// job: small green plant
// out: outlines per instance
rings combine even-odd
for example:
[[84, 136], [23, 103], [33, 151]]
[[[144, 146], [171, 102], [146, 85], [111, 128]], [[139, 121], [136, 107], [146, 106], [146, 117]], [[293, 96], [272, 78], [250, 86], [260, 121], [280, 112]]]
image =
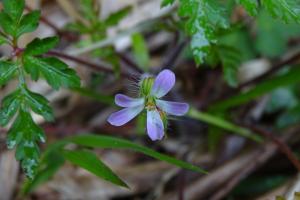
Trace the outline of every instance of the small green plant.
[[[264, 0], [260, 1], [254, 0], [231, 0], [226, 2], [218, 0], [178, 0], [179, 7], [178, 10], [178, 14], [182, 19], [182, 20], [186, 34], [191, 37], [190, 47], [197, 65], [203, 64], [205, 62], [209, 63], [211, 66], [215, 66], [217, 62], [222, 64], [224, 78], [230, 86], [237, 86], [237, 82], [236, 73], [241, 62], [241, 58], [239, 50], [235, 46], [222, 43], [222, 37], [227, 35], [234, 31], [235, 29], [230, 22], [230, 13], [232, 12], [233, 6], [231, 5], [242, 5], [249, 14], [250, 16], [255, 17], [260, 13], [257, 11], [265, 10], [274, 18], [284, 21], [286, 23], [300, 23], [299, 1], [295, 0]], [[161, 6], [164, 7], [175, 3], [177, 0], [162, 0]]]
[[4, 0], [3, 5], [4, 9], [0, 14], [0, 25], [2, 29], [0, 40], [1, 44], [9, 45], [12, 49], [11, 56], [0, 61], [0, 85], [2, 86], [15, 77], [19, 80], [18, 87], [3, 99], [0, 114], [0, 125], [7, 126], [11, 121], [12, 123], [8, 132], [7, 145], [9, 149], [16, 148], [16, 159], [20, 161], [23, 169], [28, 177], [33, 178], [38, 165], [40, 152], [38, 142], [45, 142], [45, 135], [43, 129], [36, 124], [33, 119], [31, 113], [33, 112], [44, 117], [45, 120], [50, 121], [54, 119], [52, 110], [47, 99], [41, 95], [30, 90], [27, 85], [26, 80], [28, 74], [32, 80], [36, 81], [42, 76], [52, 88], [57, 90], [61, 87], [80, 87], [80, 79], [74, 70], [69, 68], [67, 64], [56, 58], [47, 56], [47, 52], [58, 44], [59, 40], [56, 36], [42, 39], [36, 38], [23, 49], [18, 46], [19, 39], [23, 34], [31, 32], [37, 29], [39, 23], [40, 11], [34, 11], [24, 14], [25, 0]]

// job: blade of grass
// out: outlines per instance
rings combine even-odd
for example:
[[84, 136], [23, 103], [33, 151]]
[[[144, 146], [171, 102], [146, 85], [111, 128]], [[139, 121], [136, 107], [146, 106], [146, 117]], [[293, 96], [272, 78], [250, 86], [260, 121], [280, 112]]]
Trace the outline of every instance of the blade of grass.
[[258, 135], [254, 134], [254, 133], [247, 129], [236, 125], [221, 118], [214, 116], [210, 114], [201, 112], [196, 110], [195, 108], [191, 108], [187, 115], [188, 117], [205, 122], [206, 123], [223, 129], [237, 134], [242, 136], [253, 140], [257, 142], [262, 142], [263, 138]]

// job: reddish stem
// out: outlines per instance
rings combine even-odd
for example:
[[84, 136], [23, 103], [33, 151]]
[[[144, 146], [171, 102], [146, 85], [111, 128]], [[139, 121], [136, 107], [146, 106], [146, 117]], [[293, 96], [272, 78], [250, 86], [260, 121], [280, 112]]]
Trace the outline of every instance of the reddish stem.
[[300, 163], [298, 159], [294, 154], [287, 144], [283, 141], [277, 138], [273, 133], [259, 127], [252, 125], [243, 125], [247, 128], [253, 131], [254, 132], [259, 134], [269, 139], [275, 144], [276, 144], [279, 150], [286, 156], [298, 171], [300, 171]]
[[[63, 31], [53, 23], [46, 18], [45, 16], [41, 15], [40, 17], [40, 21], [54, 30], [59, 36], [64, 38], [69, 41], [75, 41], [79, 38], [77, 37], [72, 33], [68, 31]], [[32, 11], [33, 9], [29, 8], [31, 7], [26, 6], [26, 8], [28, 11]]]
[[[68, 60], [84, 65], [96, 71], [99, 71], [109, 73], [114, 73], [114, 70], [97, 64], [93, 63], [83, 59], [66, 54], [62, 53], [63, 52], [54, 51], [50, 51], [46, 54], [48, 55], [55, 56]], [[130, 78], [133, 76], [127, 73], [123, 72], [121, 70], [121, 76], [126, 78]]]
[[116, 52], [116, 53], [122, 61], [126, 64], [127, 64], [127, 66], [140, 73], [143, 73], [143, 69], [142, 71], [140, 68], [134, 61], [124, 54], [119, 52]]

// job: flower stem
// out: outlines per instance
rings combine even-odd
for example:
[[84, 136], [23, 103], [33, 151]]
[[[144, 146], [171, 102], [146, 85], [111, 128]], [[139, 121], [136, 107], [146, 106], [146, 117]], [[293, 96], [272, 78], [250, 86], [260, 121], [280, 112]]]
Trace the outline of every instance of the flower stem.
[[216, 117], [207, 113], [202, 112], [198, 111], [194, 108], [191, 108], [187, 115], [191, 118], [205, 122], [208, 124], [213, 125], [215, 126], [226, 130], [237, 134], [242, 136], [253, 140], [257, 142], [262, 142], [262, 137], [253, 133], [253, 132], [248, 129], [241, 127], [223, 119], [218, 117]]

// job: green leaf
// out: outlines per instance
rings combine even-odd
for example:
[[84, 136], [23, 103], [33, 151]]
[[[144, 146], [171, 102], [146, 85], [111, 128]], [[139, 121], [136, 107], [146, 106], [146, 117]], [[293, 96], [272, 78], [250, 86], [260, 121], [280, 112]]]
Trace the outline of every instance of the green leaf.
[[131, 142], [126, 140], [113, 137], [97, 135], [84, 134], [86, 135], [82, 135], [71, 137], [65, 140], [82, 146], [97, 148], [103, 148], [124, 149], [133, 150], [144, 154], [160, 160], [165, 161], [169, 163], [185, 169], [187, 169], [201, 173], [206, 173], [205, 171], [189, 163], [184, 162], [171, 157], [160, 153], [148, 148]]
[[176, 1], [174, 0], [162, 0], [161, 5], [161, 7], [165, 7], [169, 5], [171, 5]]
[[261, 3], [268, 11], [273, 17], [283, 20], [285, 23], [289, 23], [294, 22], [300, 23], [300, 1], [298, 0], [263, 0]]
[[4, 85], [5, 84], [13, 77], [17, 70], [17, 65], [11, 62], [4, 61], [0, 61], [0, 86]]
[[53, 48], [58, 44], [59, 40], [60, 39], [56, 36], [52, 37], [50, 37], [41, 39], [37, 38], [33, 40], [33, 41], [28, 44], [25, 50], [25, 54], [32, 55], [32, 56], [41, 55], [48, 52], [49, 50]]
[[83, 168], [99, 177], [112, 183], [120, 186], [128, 188], [127, 184], [120, 179], [116, 174], [99, 159], [98, 158], [95, 154], [89, 151], [83, 150], [75, 150], [71, 151], [69, 150], [66, 150], [62, 151], [62, 154], [66, 160], [70, 161], [70, 162]]
[[40, 72], [42, 74], [47, 81], [49, 85], [51, 85], [56, 90], [60, 88], [61, 86], [73, 88], [74, 87], [80, 87], [80, 79], [76, 74], [76, 72], [63, 62], [58, 59], [53, 57], [43, 58], [39, 58], [26, 55], [23, 59], [26, 72], [30, 74], [33, 80], [37, 80], [39, 76]]
[[253, 140], [257, 142], [261, 142], [262, 140], [262, 138], [260, 136], [256, 135], [249, 130], [242, 127], [240, 127], [222, 118], [214, 116], [214, 115], [198, 111], [195, 109], [193, 108], [192, 107], [187, 115], [192, 118], [195, 119], [205, 122], [208, 124], [218, 127], [223, 129], [237, 134], [242, 136]]
[[290, 109], [295, 107], [298, 103], [298, 100], [296, 95], [292, 90], [291, 88], [279, 88], [275, 90], [271, 93], [271, 94], [266, 105], [265, 110], [268, 113], [274, 113], [279, 112], [282, 110]]
[[149, 56], [148, 48], [143, 36], [140, 33], [136, 33], [132, 35], [132, 45], [135, 59], [140, 68], [144, 70], [145, 71], [147, 71], [149, 66], [150, 61]]
[[16, 27], [13, 21], [10, 16], [6, 13], [4, 12], [0, 12], [0, 25], [5, 33], [9, 34], [10, 35], [14, 35], [16, 30]]
[[8, 43], [7, 39], [3, 36], [1, 34], [0, 37], [0, 45], [2, 45]]
[[112, 26], [116, 25], [125, 17], [129, 14], [132, 9], [132, 7], [130, 6], [126, 6], [128, 7], [125, 7], [116, 12], [112, 13], [109, 17], [106, 18], [104, 22], [106, 26]]
[[213, 110], [223, 110], [242, 104], [273, 90], [280, 87], [289, 85], [297, 83], [300, 81], [299, 76], [300, 78], [300, 69], [293, 69], [288, 72], [288, 73], [271, 78], [259, 84], [254, 88], [246, 92], [239, 94], [221, 102], [215, 104], [211, 106], [212, 111]]
[[180, 4], [178, 12], [179, 16], [183, 17], [188, 19], [185, 24], [187, 33], [192, 36], [191, 45], [192, 50], [195, 60], [198, 65], [204, 62], [205, 57], [210, 53], [210, 45], [216, 43], [217, 41], [216, 31], [219, 29], [225, 29], [229, 27], [228, 17], [226, 15], [225, 11], [221, 5], [217, 1], [213, 0], [180, 0]]
[[57, 172], [60, 167], [64, 164], [65, 160], [61, 153], [56, 150], [57, 151], [52, 151], [47, 155], [43, 157], [39, 166], [38, 172], [37, 173], [32, 180], [26, 180], [26, 181], [23, 186], [21, 191], [22, 195], [25, 195], [32, 192], [35, 189], [42, 184], [46, 182]]
[[237, 2], [238, 3], [242, 5], [251, 16], [253, 16], [257, 15], [258, 11], [258, 4], [257, 0], [236, 0]]
[[39, 159], [39, 152], [40, 154], [39, 148], [37, 144], [38, 141], [45, 142], [45, 136], [43, 131], [40, 127], [36, 125], [32, 118], [30, 114], [27, 110], [20, 109], [17, 117], [8, 133], [7, 141], [7, 145], [10, 150], [16, 146], [16, 159], [21, 161], [21, 165], [26, 174], [29, 178], [33, 178], [35, 174], [38, 165]]
[[280, 128], [284, 128], [289, 126], [298, 124], [300, 121], [300, 104], [299, 104], [293, 108], [290, 109], [284, 112], [280, 115], [276, 121], [276, 125]]
[[98, 8], [95, 6], [96, 2], [97, 1], [91, 0], [81, 0], [80, 3], [81, 6], [80, 7], [82, 14], [83, 17], [84, 15], [86, 19], [93, 23], [96, 23], [98, 21], [99, 13]]
[[16, 38], [20, 37], [22, 34], [35, 31], [38, 28], [40, 15], [40, 11], [33, 11], [23, 16], [20, 22], [19, 26], [15, 35]]
[[21, 104], [20, 91], [18, 90], [14, 92], [5, 97], [2, 102], [2, 106], [0, 112], [0, 125], [3, 126], [7, 125], [9, 121], [13, 118], [19, 109]]
[[20, 19], [23, 13], [23, 11], [25, 7], [25, 1], [23, 0], [4, 0], [3, 2], [4, 12], [6, 12], [11, 18], [14, 22], [18, 22]]
[[204, 62], [204, 60], [208, 55], [209, 54], [211, 49], [210, 48], [211, 43], [210, 43], [209, 39], [205, 37], [204, 30], [199, 29], [198, 32], [198, 33], [192, 35], [191, 43], [191, 47], [194, 58], [197, 65], [199, 65]]
[[29, 107], [33, 110], [32, 111], [38, 114], [43, 116], [47, 121], [53, 121], [54, 119], [52, 108], [48, 105], [49, 103], [49, 101], [44, 97], [37, 93], [32, 92], [27, 89], [23, 89], [22, 92], [23, 97], [26, 102], [26, 105], [31, 106]]
[[215, 29], [216, 30], [220, 28], [225, 29], [229, 28], [230, 24], [229, 20], [229, 16], [226, 9], [224, 8], [224, 4], [221, 4], [220, 1], [216, 0], [201, 0], [204, 2], [203, 7], [205, 9], [204, 11], [207, 16], [207, 18], [209, 22]]
[[255, 46], [259, 53], [263, 55], [263, 56], [274, 57], [280, 56], [286, 52], [288, 48], [288, 42], [291, 37], [297, 37], [300, 33], [299, 24], [285, 24], [281, 21], [272, 18], [266, 10], [262, 10], [257, 17], [257, 31], [256, 35], [257, 39], [255, 41]]
[[240, 52], [236, 49], [235, 48], [230, 46], [225, 46], [223, 45], [218, 47], [218, 52], [220, 59], [222, 63], [223, 69], [223, 75], [228, 84], [233, 87], [236, 87], [238, 83], [237, 80], [237, 74], [238, 68], [241, 63], [241, 59]]
[[276, 200], [285, 200], [287, 199], [282, 196], [276, 196]]

